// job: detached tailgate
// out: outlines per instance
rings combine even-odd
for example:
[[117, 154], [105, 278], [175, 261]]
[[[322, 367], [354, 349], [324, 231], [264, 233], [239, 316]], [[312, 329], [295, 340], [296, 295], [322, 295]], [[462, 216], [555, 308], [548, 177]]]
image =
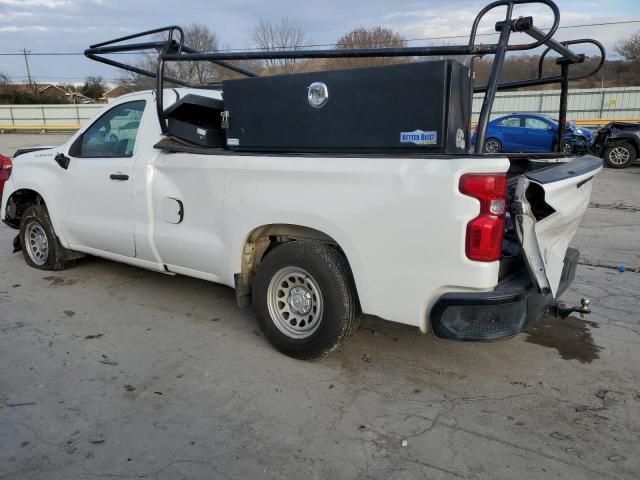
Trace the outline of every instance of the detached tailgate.
[[515, 228], [523, 248], [525, 259], [534, 281], [542, 293], [551, 293], [555, 298], [559, 287], [566, 251], [589, 204], [594, 176], [602, 169], [602, 159], [589, 155], [538, 171], [524, 174], [518, 179], [512, 210]]

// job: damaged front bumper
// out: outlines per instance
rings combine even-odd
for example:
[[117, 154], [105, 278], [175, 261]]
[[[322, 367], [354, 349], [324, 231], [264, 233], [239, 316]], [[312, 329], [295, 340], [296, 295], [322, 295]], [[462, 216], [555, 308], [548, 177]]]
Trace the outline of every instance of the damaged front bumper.
[[[523, 331], [533, 322], [550, 312], [557, 313], [557, 305], [551, 293], [543, 294], [533, 285], [529, 272], [524, 268], [518, 272], [501, 281], [495, 290], [489, 292], [467, 293], [446, 293], [439, 298], [432, 309], [430, 316], [433, 334], [439, 338], [466, 341], [488, 341], [511, 337]], [[579, 251], [569, 248], [566, 253], [557, 296], [558, 297], [565, 291], [574, 279], [579, 256]], [[584, 310], [567, 307], [564, 311], [570, 310], [588, 314], [588, 302]]]

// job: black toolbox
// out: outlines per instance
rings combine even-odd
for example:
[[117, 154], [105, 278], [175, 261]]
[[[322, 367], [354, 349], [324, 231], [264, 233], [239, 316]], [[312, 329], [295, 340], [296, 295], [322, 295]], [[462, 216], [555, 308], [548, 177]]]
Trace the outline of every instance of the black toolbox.
[[306, 152], [398, 152], [465, 153], [469, 145], [468, 132], [471, 112], [472, 84], [468, 68], [453, 60], [417, 62], [387, 66], [262, 77], [223, 81], [224, 106], [228, 114], [227, 147], [239, 151]]
[[226, 140], [224, 131], [221, 127], [222, 119], [221, 115], [224, 110], [222, 100], [192, 94], [188, 94], [169, 107], [164, 113], [167, 120], [168, 135], [199, 146], [217, 148], [225, 147]]

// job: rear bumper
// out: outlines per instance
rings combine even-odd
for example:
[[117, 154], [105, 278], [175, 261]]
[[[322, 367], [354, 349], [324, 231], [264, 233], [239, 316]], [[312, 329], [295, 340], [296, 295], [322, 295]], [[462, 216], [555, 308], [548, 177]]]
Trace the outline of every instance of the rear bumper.
[[[441, 296], [432, 308], [430, 316], [433, 334], [439, 338], [466, 341], [487, 341], [511, 337], [523, 331], [533, 322], [542, 317], [554, 302], [552, 294], [541, 294], [533, 284], [529, 273], [525, 268], [501, 282], [494, 291], [473, 293], [448, 293]], [[565, 291], [574, 279], [579, 255], [577, 250], [569, 248], [566, 253], [562, 275], [558, 291], [558, 297]]]

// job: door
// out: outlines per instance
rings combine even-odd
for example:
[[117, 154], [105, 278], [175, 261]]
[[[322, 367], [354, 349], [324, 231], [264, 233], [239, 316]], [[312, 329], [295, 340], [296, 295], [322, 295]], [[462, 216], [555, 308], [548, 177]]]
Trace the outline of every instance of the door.
[[524, 125], [523, 132], [526, 137], [524, 141], [527, 147], [526, 151], [545, 152], [551, 152], [555, 136], [556, 129], [552, 123], [536, 117], [524, 117]]
[[602, 160], [593, 156], [584, 156], [548, 169], [523, 175], [518, 181], [513, 206], [516, 230], [524, 251], [524, 256], [534, 281], [541, 292], [550, 292], [556, 297], [561, 278], [567, 249], [588, 206], [592, 188], [592, 179], [602, 168]]
[[63, 232], [68, 242], [74, 247], [83, 247], [135, 258], [134, 227], [135, 218], [132, 191], [132, 178], [136, 153], [136, 140], [146, 101], [138, 100], [116, 105], [101, 116], [74, 142], [69, 151], [68, 179], [64, 194], [64, 215], [61, 215]]
[[496, 125], [496, 135], [500, 140], [502, 142], [504, 151], [520, 151], [522, 139], [521, 117], [507, 117], [499, 121]]

